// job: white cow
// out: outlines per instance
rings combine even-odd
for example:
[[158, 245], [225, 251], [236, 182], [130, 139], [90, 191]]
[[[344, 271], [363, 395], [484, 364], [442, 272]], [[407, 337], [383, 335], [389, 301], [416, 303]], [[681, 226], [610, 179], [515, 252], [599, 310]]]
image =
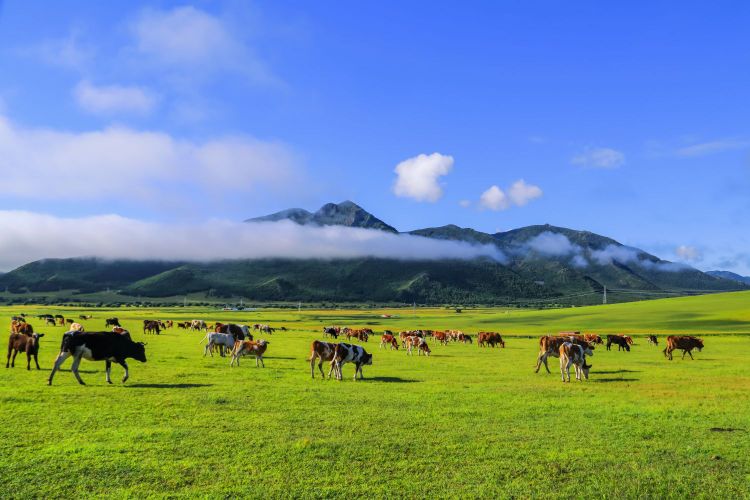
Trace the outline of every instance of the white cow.
[[575, 365], [576, 380], [581, 381], [583, 376], [587, 381], [589, 376], [589, 371], [592, 365], [586, 365], [585, 351], [582, 346], [570, 342], [566, 342], [561, 345], [559, 350], [560, 364], [560, 368], [563, 382], [566, 382], [566, 373], [567, 375], [567, 382], [570, 382], [570, 366]]
[[205, 345], [204, 352], [204, 356], [209, 353], [213, 356], [213, 347], [220, 347], [220, 355], [224, 358], [226, 350], [232, 351], [235, 341], [234, 336], [230, 334], [209, 332], [201, 341], [208, 339], [208, 343]]

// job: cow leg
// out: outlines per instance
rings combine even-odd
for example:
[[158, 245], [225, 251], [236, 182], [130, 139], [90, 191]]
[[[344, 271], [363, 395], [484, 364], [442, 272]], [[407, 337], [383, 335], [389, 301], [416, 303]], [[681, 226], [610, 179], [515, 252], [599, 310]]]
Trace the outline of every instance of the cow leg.
[[6, 368], [9, 368], [10, 364], [10, 359], [12, 351], [12, 344], [9, 343], [8, 352], [6, 362]]
[[[264, 361], [262, 355], [261, 355], [259, 359], [261, 364], [261, 367], [265, 368], [264, 364]], [[259, 358], [256, 358], [256, 362], [258, 359]]]
[[106, 380], [108, 384], [112, 384], [111, 377], [111, 367], [112, 363], [108, 358], [106, 361], [105, 359], [106, 369]]
[[30, 366], [32, 354], [30, 350], [28, 350], [26, 351], [27, 361], [27, 370], [30, 370]]
[[56, 359], [52, 370], [48, 379], [48, 385], [52, 385], [52, 380], [56, 372], [60, 367], [65, 360], [72, 355], [68, 352], [61, 352]]
[[122, 379], [122, 383], [124, 383], [128, 380], [129, 376], [129, 369], [127, 364], [125, 360], [118, 361], [118, 363], [123, 367], [125, 371], [124, 375]]
[[359, 371], [361, 370], [361, 366], [360, 363], [355, 363], [354, 380], [355, 381], [357, 380], [357, 376]]
[[[310, 363], [311, 376], [314, 380], [314, 374], [315, 358], [311, 356]], [[322, 372], [322, 369], [321, 370]]]
[[33, 355], [37, 370], [40, 370], [40, 367], [38, 361], [38, 352], [35, 352]]
[[82, 357], [82, 353], [76, 355], [75, 354], [73, 363], [71, 367], [71, 371], [72, 371], [79, 384], [84, 385], [85, 385], [84, 381], [81, 378], [78, 372], [78, 368], [80, 364]]
[[687, 352], [690, 356], [692, 361], [693, 360], [695, 359], [693, 358], [691, 350], [688, 350]]
[[13, 351], [13, 355], [11, 361], [11, 367], [14, 367], [15, 365], [15, 360], [17, 355], [19, 351], [17, 349]]
[[[335, 360], [333, 360], [330, 362], [330, 366], [328, 374], [328, 379], [332, 378], [331, 377], [332, 372], [334, 372]], [[322, 365], [322, 358], [319, 366]], [[338, 378], [337, 373], [335, 373], [336, 378]]]
[[565, 382], [565, 374], [564, 363], [562, 359], [560, 361], [560, 369], [562, 380], [562, 382]]
[[[322, 379], [325, 380], [325, 375], [322, 369], [323, 359], [321, 358], [320, 357], [318, 365], [321, 375]], [[330, 379], [330, 375], [329, 373], [329, 377]]]

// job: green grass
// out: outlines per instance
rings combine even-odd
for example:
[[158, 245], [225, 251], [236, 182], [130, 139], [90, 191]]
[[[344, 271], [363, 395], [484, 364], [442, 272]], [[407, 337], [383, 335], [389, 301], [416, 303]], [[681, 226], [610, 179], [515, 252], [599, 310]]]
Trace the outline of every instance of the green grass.
[[[726, 335], [747, 331], [749, 293], [739, 293], [599, 307], [543, 311], [426, 309], [379, 311], [264, 311], [229, 313], [215, 310], [155, 309], [92, 310], [88, 330], [102, 328], [106, 317], [117, 315], [139, 340], [147, 341], [147, 364], [131, 360], [131, 380], [121, 385], [121, 368], [113, 366], [113, 386], [105, 384], [103, 363], [82, 362], [84, 388], [75, 382], [67, 363], [50, 388], [45, 385], [64, 328], [44, 328], [39, 321], [30, 320], [44, 336], [40, 356], [43, 371], [25, 371], [25, 358], [18, 358], [14, 369], [0, 369], [0, 484], [3, 497], [151, 496], [258, 497], [675, 497], [746, 498], [750, 489], [750, 336]], [[327, 323], [399, 330], [405, 326], [506, 331], [507, 349], [481, 349], [474, 345], [434, 346], [430, 359], [378, 349], [373, 338], [365, 347], [374, 354], [374, 365], [364, 369], [366, 380], [352, 382], [353, 366], [344, 367], [344, 382], [312, 380], [305, 359], [317, 329]], [[638, 337], [631, 353], [596, 349], [589, 382], [561, 384], [557, 359], [550, 362], [553, 375], [533, 373], [537, 340], [526, 337], [560, 329], [646, 333], [690, 332], [707, 334], [706, 347], [694, 360], [665, 361], [660, 349]], [[250, 357], [230, 370], [228, 358], [202, 358], [199, 334], [174, 329], [159, 337], [141, 335], [140, 319], [149, 318], [268, 322], [293, 329], [271, 336], [265, 369], [256, 369]], [[77, 318], [80, 310], [28, 307], [0, 308], [0, 323], [19, 312], [59, 312]], [[397, 314], [398, 318], [382, 319], [382, 313]]]

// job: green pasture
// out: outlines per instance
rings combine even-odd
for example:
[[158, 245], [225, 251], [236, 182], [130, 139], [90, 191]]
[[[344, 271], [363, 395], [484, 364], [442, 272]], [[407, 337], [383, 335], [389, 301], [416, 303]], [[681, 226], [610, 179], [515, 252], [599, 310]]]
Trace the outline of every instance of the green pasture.
[[[15, 369], [0, 369], [0, 490], [3, 498], [138, 497], [333, 497], [492, 498], [529, 497], [748, 498], [750, 480], [750, 335], [733, 335], [750, 331], [750, 293], [736, 293], [605, 306], [544, 311], [508, 309], [465, 310], [459, 314], [450, 309], [340, 310], [266, 310], [233, 312], [205, 309], [81, 309], [20, 306], [0, 308], [0, 323], [9, 324], [11, 314], [27, 313], [36, 330], [43, 332], [39, 371], [25, 369], [26, 357], [18, 356]], [[306, 359], [310, 343], [325, 323], [396, 330], [408, 328], [458, 328], [467, 332], [500, 331], [506, 336], [507, 349], [481, 349], [475, 345], [434, 346], [429, 358], [378, 349], [377, 338], [364, 345], [374, 356], [373, 366], [364, 367], [365, 381], [352, 382], [353, 366], [345, 365], [343, 382], [312, 380]], [[131, 379], [121, 385], [121, 367], [113, 366], [113, 386], [104, 381], [104, 363], [82, 362], [81, 374], [88, 386], [78, 386], [66, 364], [50, 388], [46, 382], [64, 327], [45, 327], [33, 314], [60, 313], [75, 320], [82, 313], [95, 315], [83, 324], [91, 331], [103, 328], [105, 318], [117, 315], [137, 340], [147, 341], [147, 364], [130, 360]], [[270, 336], [265, 369], [256, 368], [251, 357], [231, 369], [228, 358], [202, 357], [201, 333], [172, 329], [159, 336], [142, 335], [143, 318], [261, 323], [290, 329]], [[636, 334], [631, 353], [596, 349], [589, 382], [561, 383], [557, 358], [550, 361], [551, 374], [534, 372], [538, 334], [569, 329]], [[646, 344], [645, 333], [680, 333], [704, 334], [706, 347], [691, 360], [666, 361], [659, 347]]]

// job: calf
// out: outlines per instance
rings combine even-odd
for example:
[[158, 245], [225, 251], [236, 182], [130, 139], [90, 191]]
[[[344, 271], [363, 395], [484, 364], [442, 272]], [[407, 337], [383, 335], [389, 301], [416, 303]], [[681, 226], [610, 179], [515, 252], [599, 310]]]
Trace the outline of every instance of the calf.
[[648, 343], [654, 345], [658, 345], [658, 340], [656, 335], [648, 335]]
[[589, 376], [589, 371], [592, 365], [587, 365], [585, 357], [585, 349], [580, 345], [565, 341], [559, 348], [560, 368], [563, 382], [566, 382], [566, 373], [567, 375], [567, 382], [570, 382], [570, 366], [575, 365], [576, 380], [581, 381], [583, 376], [587, 381]]
[[[30, 363], [33, 355], [37, 370], [40, 369], [38, 361], [39, 339], [45, 334], [34, 333], [30, 335], [15, 333], [11, 333], [9, 338], [7, 359], [6, 362], [6, 368], [10, 367], [14, 367], [15, 360], [18, 353], [22, 351], [26, 353], [27, 359], [27, 370], [30, 370]], [[12, 361], [11, 359], [12, 352]]]
[[397, 340], [392, 333], [386, 333], [381, 336], [380, 348], [382, 348], [389, 344], [391, 350], [395, 349], [396, 350], [400, 349]]
[[111, 365], [113, 361], [119, 364], [126, 370], [122, 380], [123, 384], [129, 377], [129, 372], [126, 358], [132, 358], [146, 363], [145, 344], [141, 342], [133, 342], [128, 334], [120, 334], [113, 332], [93, 332], [91, 333], [79, 333], [63, 335], [60, 351], [48, 380], [48, 385], [51, 385], [55, 373], [69, 356], [73, 356], [74, 360], [71, 369], [76, 379], [81, 385], [85, 385], [78, 372], [78, 368], [82, 358], [93, 361], [106, 361], [106, 381], [111, 385]]
[[251, 355], [255, 356], [257, 368], [260, 360], [260, 366], [264, 367], [263, 356], [267, 348], [267, 344], [271, 343], [263, 339], [256, 342], [251, 340], [236, 341], [232, 353], [232, 358], [230, 362], [230, 367], [234, 365], [235, 361], [237, 362], [237, 366], [239, 366], [240, 357], [244, 355]]
[[689, 354], [692, 360], [693, 358], [691, 350], [696, 349], [700, 352], [704, 346], [702, 339], [692, 336], [667, 336], [667, 347], [663, 350], [664, 354], [669, 360], [673, 360], [672, 353], [673, 351], [679, 349], [683, 351], [682, 359], [684, 360], [685, 354]]
[[[324, 361], [329, 362], [333, 361], [335, 350], [337, 344], [314, 340], [311, 345], [310, 358], [309, 357], [311, 375], [314, 380], [314, 367], [316, 360], [319, 361], [318, 366], [322, 377], [326, 379], [322, 368], [322, 364]], [[327, 374], [329, 379], [333, 370], [333, 365]]]
[[611, 345], [615, 343], [618, 347], [618, 351], [623, 349], [628, 352], [630, 351], [630, 344], [632, 344], [632, 338], [629, 343], [625, 335], [607, 335], [607, 341], [606, 348], [608, 351], [611, 350]]
[[331, 362], [331, 367], [334, 371], [337, 380], [342, 380], [342, 366], [348, 362], [351, 362], [355, 364], [354, 380], [357, 380], [357, 373], [363, 380], [362, 365], [372, 365], [372, 354], [367, 353], [361, 346], [344, 343], [340, 343], [335, 346], [333, 358]]
[[543, 362], [548, 373], [551, 373], [548, 366], [548, 356], [559, 357], [560, 346], [566, 342], [569, 342], [582, 347], [585, 355], [593, 356], [594, 346], [585, 341], [579, 340], [574, 337], [569, 338], [548, 335], [546, 336], [542, 336], [539, 341], [540, 349], [535, 370], [537, 374]]

